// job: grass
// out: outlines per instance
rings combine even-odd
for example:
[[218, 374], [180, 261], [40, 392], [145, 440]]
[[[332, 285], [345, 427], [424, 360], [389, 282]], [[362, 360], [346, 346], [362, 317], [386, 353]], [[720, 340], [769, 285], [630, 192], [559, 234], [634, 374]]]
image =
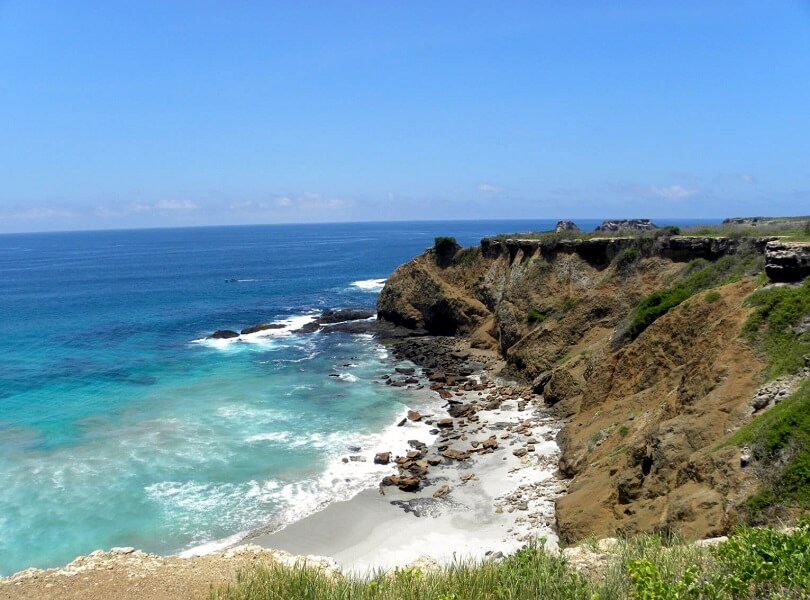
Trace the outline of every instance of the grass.
[[742, 248], [735, 254], [724, 256], [712, 263], [701, 259], [692, 260], [684, 270], [682, 281], [668, 288], [656, 291], [644, 298], [634, 309], [626, 335], [633, 340], [656, 320], [698, 292], [730, 283], [762, 267], [762, 257], [752, 248]]
[[527, 320], [531, 323], [537, 324], [541, 324], [547, 319], [547, 315], [534, 308], [530, 308], [527, 313]]
[[705, 301], [708, 303], [713, 303], [719, 300], [721, 297], [720, 293], [716, 291], [712, 291], [705, 295]]
[[[781, 375], [795, 372], [805, 364], [805, 356], [810, 355], [810, 331], [798, 334], [795, 330], [803, 320], [810, 319], [810, 278], [806, 278], [801, 286], [773, 286], [757, 292], [750, 297], [748, 301], [755, 309], [743, 327], [743, 334], [753, 346], [765, 354], [768, 361], [767, 376], [770, 380]], [[805, 328], [810, 330], [810, 323]]]
[[756, 459], [762, 476], [760, 489], [747, 499], [743, 507], [744, 517], [747, 522], [754, 524], [768, 522], [786, 508], [810, 509], [810, 379], [791, 396], [755, 418], [731, 437], [726, 444], [749, 445]]
[[[599, 574], [591, 576], [574, 568], [560, 552], [531, 544], [502, 560], [479, 563], [457, 563], [438, 571], [424, 572], [413, 567], [365, 576], [331, 576], [303, 565], [290, 568], [278, 565], [261, 566], [242, 572], [235, 584], [211, 589], [208, 600], [454, 600], [561, 599], [584, 600], [698, 598], [716, 599], [749, 598], [805, 598], [810, 590], [810, 525], [804, 520], [793, 532], [781, 532], [768, 528], [741, 528], [726, 541], [710, 548], [683, 543], [680, 539], [641, 534], [621, 541], [608, 550], [611, 558]], [[594, 540], [582, 547], [584, 552], [598, 551], [599, 542]]]

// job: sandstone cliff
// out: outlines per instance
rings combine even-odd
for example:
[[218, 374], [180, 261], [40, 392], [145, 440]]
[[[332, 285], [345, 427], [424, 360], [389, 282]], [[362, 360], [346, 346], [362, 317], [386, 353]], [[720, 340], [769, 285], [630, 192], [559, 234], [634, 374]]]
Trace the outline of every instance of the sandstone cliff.
[[658, 319], [632, 340], [621, 337], [635, 306], [651, 292], [672, 286], [697, 266], [739, 252], [741, 243], [762, 250], [767, 240], [746, 242], [735, 238], [664, 236], [649, 238], [616, 237], [589, 239], [483, 239], [480, 247], [462, 250], [441, 265], [431, 250], [395, 270], [378, 299], [379, 318], [435, 334], [465, 334], [475, 346], [500, 352], [512, 374], [527, 380], [568, 421], [560, 436], [564, 449], [559, 468], [571, 481], [568, 494], [557, 502], [558, 525], [562, 539], [572, 542], [593, 533], [600, 536], [656, 530], [679, 530], [691, 538], [723, 534], [735, 522], [735, 507], [752, 483], [734, 448], [717, 449], [720, 441], [750, 418], [750, 401], [760, 383], [763, 364], [738, 337], [750, 309], [743, 301], [757, 285], [755, 276], [742, 277], [711, 292], [699, 292]]

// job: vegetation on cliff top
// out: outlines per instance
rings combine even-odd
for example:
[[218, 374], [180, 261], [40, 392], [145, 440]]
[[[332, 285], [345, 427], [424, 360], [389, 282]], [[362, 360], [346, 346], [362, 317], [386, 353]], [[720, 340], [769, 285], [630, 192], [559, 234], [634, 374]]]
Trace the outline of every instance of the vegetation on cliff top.
[[633, 311], [624, 335], [616, 335], [617, 342], [627, 338], [634, 339], [656, 320], [695, 294], [705, 290], [727, 284], [737, 280], [745, 275], [762, 269], [762, 257], [752, 247], [743, 247], [737, 253], [724, 256], [714, 262], [698, 259], [691, 261], [684, 270], [682, 280], [669, 288], [657, 290], [640, 301]]
[[561, 553], [530, 544], [504, 560], [476, 564], [460, 563], [441, 570], [424, 572], [414, 567], [361, 577], [332, 577], [306, 566], [290, 568], [279, 565], [256, 568], [240, 574], [237, 584], [210, 590], [209, 600], [278, 600], [282, 599], [343, 600], [491, 600], [532, 598], [598, 600], [633, 598], [653, 600], [677, 598], [735, 599], [740, 598], [805, 598], [810, 591], [810, 522], [804, 521], [792, 532], [781, 532], [770, 529], [744, 528], [712, 548], [674, 541], [667, 543], [658, 536], [640, 535], [604, 548], [596, 542], [591, 550], [585, 544], [582, 551], [607, 558], [606, 564], [591, 560], [593, 575], [575, 569]]

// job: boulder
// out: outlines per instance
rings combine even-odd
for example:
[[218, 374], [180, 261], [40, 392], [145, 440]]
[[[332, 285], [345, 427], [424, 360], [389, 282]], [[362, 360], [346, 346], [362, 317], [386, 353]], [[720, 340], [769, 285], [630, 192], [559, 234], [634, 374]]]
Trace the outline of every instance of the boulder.
[[390, 460], [390, 452], [380, 452], [375, 455], [374, 459], [374, 463], [384, 465], [389, 464]]
[[441, 487], [436, 490], [433, 494], [434, 499], [435, 498], [440, 498], [446, 496], [450, 491], [450, 487], [447, 485], [442, 485]]
[[413, 476], [408, 476], [406, 477], [399, 477], [396, 484], [399, 489], [403, 491], [410, 492], [418, 491], [421, 479], [419, 477]]
[[255, 333], [266, 330], [273, 330], [282, 329], [286, 327], [286, 325], [279, 323], [262, 323], [264, 324], [259, 324], [248, 327], [241, 330], [241, 334], [244, 335]]
[[236, 338], [240, 335], [238, 332], [231, 330], [217, 330], [206, 339], [227, 339]]
[[376, 313], [373, 309], [355, 308], [347, 308], [343, 309], [332, 309], [324, 311], [318, 320], [322, 324], [332, 324], [342, 322], [368, 319], [374, 317]]
[[765, 270], [770, 280], [778, 282], [796, 282], [810, 276], [810, 242], [785, 242], [777, 240], [766, 243], [765, 251]]
[[470, 456], [469, 452], [456, 450], [452, 449], [448, 449], [441, 452], [441, 455], [447, 458], [454, 460], [459, 460], [459, 461], [468, 459]]
[[436, 424], [438, 428], [451, 428], [454, 426], [453, 419], [451, 418], [442, 418], [444, 419], [439, 419]]
[[421, 420], [422, 419], [422, 415], [418, 411], [412, 410], [408, 410], [407, 414], [407, 418], [412, 421], [417, 422]]

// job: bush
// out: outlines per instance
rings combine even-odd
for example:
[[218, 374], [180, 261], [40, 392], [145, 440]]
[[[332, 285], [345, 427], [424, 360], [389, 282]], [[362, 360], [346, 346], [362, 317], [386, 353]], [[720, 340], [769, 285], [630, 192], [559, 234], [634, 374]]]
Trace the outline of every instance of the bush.
[[656, 291], [645, 298], [637, 305], [632, 315], [627, 334], [633, 339], [637, 336], [656, 320], [698, 292], [714, 287], [730, 283], [760, 268], [762, 257], [751, 247], [740, 249], [737, 254], [723, 256], [713, 263], [703, 260], [691, 261], [684, 270], [685, 279], [672, 287]]
[[709, 303], [713, 303], [720, 299], [721, 297], [720, 293], [716, 291], [710, 291], [705, 297], [706, 302]]
[[455, 252], [458, 245], [457, 241], [455, 237], [445, 236], [439, 236], [434, 238], [434, 247], [437, 253], [443, 254], [451, 250]]
[[800, 287], [775, 286], [762, 290], [752, 295], [747, 301], [756, 308], [743, 326], [743, 333], [752, 345], [765, 353], [768, 361], [767, 377], [772, 378], [795, 372], [805, 364], [805, 356], [810, 354], [810, 331], [799, 333], [795, 330], [803, 320], [810, 317], [810, 278], [807, 278]]
[[767, 522], [771, 514], [781, 506], [790, 505], [810, 510], [810, 381], [806, 381], [795, 394], [757, 417], [736, 433], [729, 441], [734, 444], [749, 444], [765, 476], [760, 489], [746, 500], [742, 507], [745, 520], [752, 524]]
[[530, 323], [541, 324], [547, 319], [547, 315], [543, 313], [534, 308], [530, 308], [527, 314], [527, 318]]
[[639, 251], [636, 246], [630, 246], [623, 249], [617, 256], [615, 260], [616, 268], [619, 272], [623, 273], [627, 271], [638, 262], [641, 257]]

